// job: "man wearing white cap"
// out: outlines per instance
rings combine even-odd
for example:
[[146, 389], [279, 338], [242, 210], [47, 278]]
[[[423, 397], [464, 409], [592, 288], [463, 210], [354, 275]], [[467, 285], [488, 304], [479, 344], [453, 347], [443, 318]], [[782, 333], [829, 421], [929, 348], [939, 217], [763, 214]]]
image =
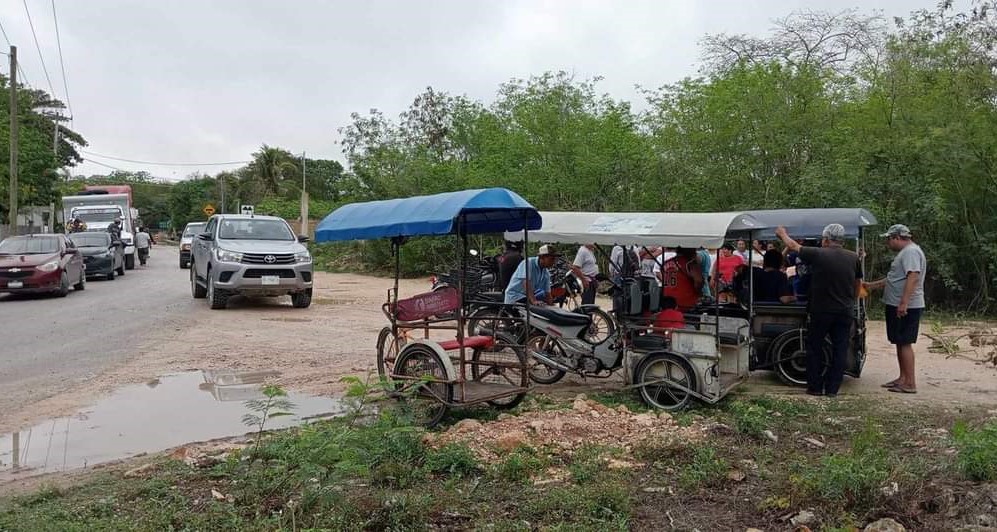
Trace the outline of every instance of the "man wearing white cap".
[[[809, 318], [807, 345], [807, 394], [814, 395], [836, 396], [842, 383], [850, 340], [850, 335], [863, 276], [860, 258], [855, 252], [843, 248], [845, 229], [841, 224], [829, 224], [822, 230], [822, 248], [804, 247], [789, 236], [784, 227], [778, 227], [776, 234], [790, 250], [796, 252], [811, 268], [811, 283], [807, 306]], [[824, 341], [829, 335], [832, 343], [832, 360], [829, 368], [824, 368]]]
[[[535, 305], [542, 299], [544, 303], [549, 303], [551, 298], [551, 281], [548, 269], [553, 267], [559, 254], [555, 252], [552, 246], [544, 245], [539, 248], [538, 257], [532, 257], [521, 262], [514, 273], [505, 291], [504, 303], [509, 304], [524, 303], [528, 300], [531, 305]], [[527, 279], [527, 268], [529, 268], [529, 274]]]
[[884, 289], [883, 300], [886, 310], [887, 338], [896, 348], [901, 377], [882, 385], [892, 392], [905, 393], [916, 393], [915, 363], [913, 345], [918, 338], [920, 317], [925, 306], [923, 284], [926, 271], [926, 258], [920, 247], [912, 241], [912, 234], [907, 226], [897, 223], [881, 236], [887, 239], [887, 246], [897, 254], [885, 279], [864, 284], [867, 289]]

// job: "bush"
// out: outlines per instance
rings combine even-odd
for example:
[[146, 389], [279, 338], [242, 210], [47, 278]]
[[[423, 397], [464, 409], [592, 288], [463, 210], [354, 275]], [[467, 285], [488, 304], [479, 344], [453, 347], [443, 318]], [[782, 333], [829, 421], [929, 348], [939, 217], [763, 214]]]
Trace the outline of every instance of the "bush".
[[501, 480], [509, 482], [525, 482], [530, 479], [533, 475], [542, 471], [546, 465], [546, 461], [539, 457], [534, 450], [523, 447], [517, 449], [508, 455], [505, 459], [494, 466], [494, 475]]
[[691, 462], [681, 469], [678, 479], [683, 488], [692, 489], [702, 486], [710, 486], [718, 484], [725, 476], [729, 468], [729, 464], [717, 451], [714, 447], [708, 445], [695, 448]]
[[798, 478], [808, 494], [830, 502], [842, 503], [849, 507], [865, 507], [871, 505], [876, 498], [878, 490], [890, 476], [892, 468], [883, 445], [880, 433], [868, 427], [855, 437], [852, 448], [848, 453], [831, 455], [822, 458], [818, 467], [804, 469]]
[[425, 464], [429, 471], [438, 474], [446, 474], [460, 476], [469, 476], [479, 472], [479, 466], [476, 458], [472, 451], [464, 445], [456, 444], [450, 444], [438, 449], [429, 451], [426, 457]]
[[961, 473], [972, 480], [990, 482], [997, 481], [997, 422], [991, 421], [977, 429], [972, 429], [965, 422], [960, 422], [955, 425], [952, 433], [957, 451], [957, 465]]

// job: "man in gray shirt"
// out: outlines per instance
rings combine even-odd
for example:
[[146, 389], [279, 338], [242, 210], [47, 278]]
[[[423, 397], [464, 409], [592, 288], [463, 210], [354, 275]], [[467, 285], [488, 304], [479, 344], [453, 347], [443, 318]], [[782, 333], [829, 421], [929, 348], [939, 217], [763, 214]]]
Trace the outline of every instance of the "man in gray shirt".
[[890, 227], [883, 237], [887, 238], [887, 247], [897, 252], [886, 278], [865, 284], [867, 289], [884, 289], [883, 301], [886, 309], [887, 338], [896, 348], [901, 377], [882, 385], [892, 392], [907, 393], [916, 393], [916, 383], [913, 345], [916, 341], [919, 333], [919, 323], [925, 305], [923, 285], [927, 267], [925, 255], [919, 246], [912, 241], [912, 234], [907, 226], [899, 224]]

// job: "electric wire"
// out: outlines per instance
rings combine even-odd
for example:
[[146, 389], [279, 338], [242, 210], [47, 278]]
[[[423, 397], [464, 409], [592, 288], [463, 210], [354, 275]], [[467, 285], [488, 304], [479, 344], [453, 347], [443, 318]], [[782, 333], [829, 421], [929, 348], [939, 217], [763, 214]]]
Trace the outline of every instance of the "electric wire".
[[69, 112], [69, 119], [72, 124], [74, 114], [72, 108], [69, 92], [65, 66], [61, 44], [61, 38], [56, 11], [55, 0], [51, 0], [53, 18], [59, 54], [59, 59], [62, 75], [67, 107]]
[[252, 162], [248, 160], [219, 162], [210, 162], [200, 163], [186, 162], [182, 163], [166, 162], [158, 162], [138, 160], [105, 155], [85, 150], [79, 150], [82, 152], [94, 157], [124, 162], [139, 164], [144, 164], [158, 166], [219, 166], [239, 164], [247, 164]]
[[27, 3], [27, 0], [22, 0], [27, 16], [29, 24], [41, 63], [52, 97], [55, 98], [56, 94], [48, 72], [40, 46]]

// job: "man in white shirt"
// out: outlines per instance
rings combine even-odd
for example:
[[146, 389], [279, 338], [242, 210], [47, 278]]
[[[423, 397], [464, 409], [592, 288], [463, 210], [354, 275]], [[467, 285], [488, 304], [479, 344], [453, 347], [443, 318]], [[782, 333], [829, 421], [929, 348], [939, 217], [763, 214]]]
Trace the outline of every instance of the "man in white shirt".
[[571, 267], [572, 271], [582, 284], [582, 305], [589, 305], [595, 303], [596, 289], [596, 278], [599, 273], [598, 263], [594, 253], [595, 244], [586, 244], [579, 248], [574, 261]]

